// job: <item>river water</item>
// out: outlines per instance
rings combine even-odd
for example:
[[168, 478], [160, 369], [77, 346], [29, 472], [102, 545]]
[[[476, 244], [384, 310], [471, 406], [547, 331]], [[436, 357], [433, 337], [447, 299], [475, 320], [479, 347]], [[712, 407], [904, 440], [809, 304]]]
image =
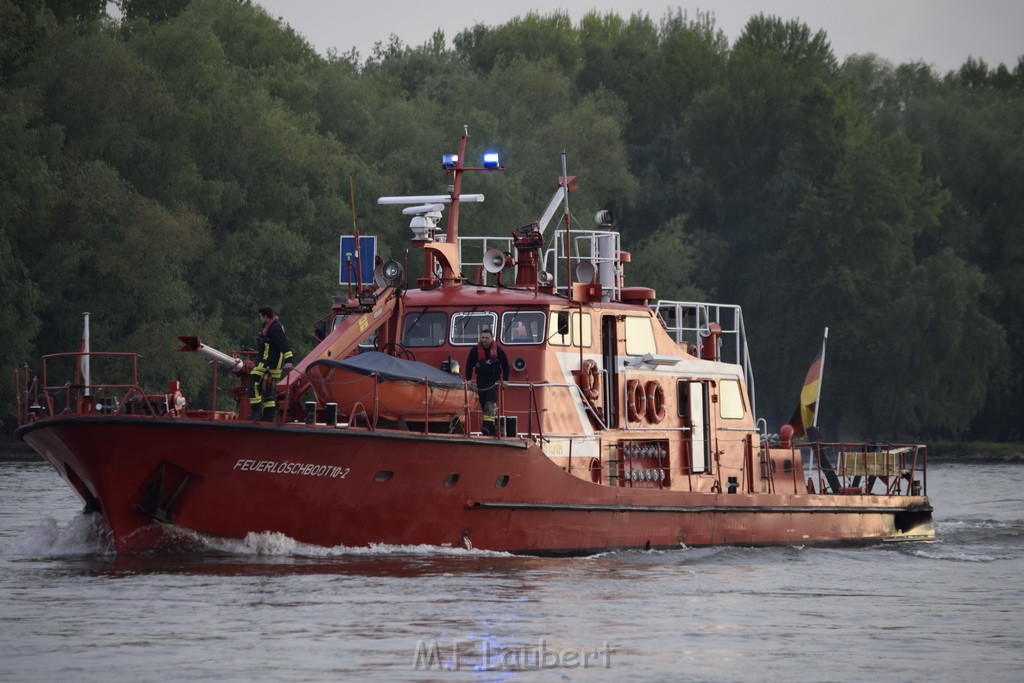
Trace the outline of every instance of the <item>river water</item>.
[[517, 557], [487, 552], [406, 547], [320, 549], [269, 534], [214, 544], [187, 555], [116, 557], [96, 516], [81, 516], [79, 500], [45, 464], [2, 462], [0, 476], [0, 680], [97, 681], [255, 680], [590, 681], [966, 681], [1020, 681], [1024, 660], [1024, 466], [1011, 464], [933, 464], [928, 471], [928, 492], [936, 511], [938, 541], [930, 544], [880, 545], [857, 549], [807, 547], [682, 549], [665, 552], [624, 552], [569, 559]]

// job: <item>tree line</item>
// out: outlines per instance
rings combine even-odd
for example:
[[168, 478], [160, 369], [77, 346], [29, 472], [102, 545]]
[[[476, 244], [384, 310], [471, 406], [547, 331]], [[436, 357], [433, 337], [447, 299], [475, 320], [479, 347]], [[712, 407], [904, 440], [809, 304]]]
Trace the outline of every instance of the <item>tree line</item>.
[[[572, 201], [580, 216], [611, 208], [633, 259], [626, 283], [652, 285], [663, 299], [702, 297], [743, 306], [757, 380], [758, 406], [773, 428], [789, 417], [826, 325], [831, 332], [820, 415], [826, 434], [837, 436], [1021, 439], [1015, 408], [1024, 402], [1024, 224], [1024, 57], [1012, 69], [967, 57], [960, 69], [942, 75], [924, 63], [893, 64], [869, 54], [837, 61], [824, 32], [771, 16], [755, 15], [731, 45], [710, 15], [672, 10], [661, 17], [591, 13], [575, 24], [565, 13], [531, 14], [498, 26], [476, 25], [448, 39], [440, 30], [422, 46], [408, 46], [394, 35], [369, 54], [318, 55], [300, 35], [250, 2], [231, 0], [119, 0], [120, 18], [109, 17], [103, 0], [0, 0], [0, 317], [12, 366], [78, 345], [81, 311], [91, 311], [94, 349], [138, 351], [143, 357], [143, 384], [157, 387], [173, 376], [198, 395], [210, 384], [209, 370], [193, 357], [175, 353], [177, 334], [199, 334], [206, 343], [229, 351], [252, 343], [258, 305], [278, 309], [300, 354], [312, 346], [310, 331], [338, 289], [338, 236], [350, 232], [354, 209], [362, 234], [377, 234], [382, 254], [403, 259], [409, 237], [401, 216], [375, 205], [376, 196], [446, 191], [438, 154], [452, 151], [465, 124], [476, 144], [500, 149], [509, 172], [467, 178], [467, 191], [485, 192], [488, 204], [463, 212], [464, 234], [502, 234], [539, 216], [560, 171], [559, 151], [564, 149], [582, 188]], [[14, 413], [13, 373], [0, 374], [4, 416]]]

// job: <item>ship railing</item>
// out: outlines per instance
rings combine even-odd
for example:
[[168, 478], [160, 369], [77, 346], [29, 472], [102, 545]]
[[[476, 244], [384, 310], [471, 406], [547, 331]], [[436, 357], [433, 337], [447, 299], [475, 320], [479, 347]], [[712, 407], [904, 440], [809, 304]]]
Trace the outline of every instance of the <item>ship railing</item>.
[[650, 306], [675, 342], [688, 349], [693, 348], [698, 354], [711, 323], [716, 323], [722, 328], [718, 356], [720, 361], [740, 365], [743, 370], [752, 412], [756, 416], [756, 397], [754, 376], [741, 309], [740, 305], [690, 301], [658, 300]]
[[803, 494], [808, 492], [808, 485], [803, 479], [805, 468], [803, 464], [803, 454], [799, 447], [792, 445], [787, 452], [783, 451], [783, 457], [774, 457], [772, 451], [779, 451], [778, 443], [761, 437], [759, 449], [759, 460], [760, 476], [767, 493], [784, 493]]
[[809, 463], [815, 475], [809, 478], [808, 492], [816, 479], [816, 491], [852, 495], [927, 496], [927, 449], [925, 445], [905, 444], [852, 443], [840, 442], [812, 442], [804, 448], [809, 451]]
[[[558, 435], [546, 431], [544, 421], [544, 411], [540, 407], [538, 397], [541, 391], [556, 391], [573, 401], [581, 403], [584, 411], [594, 422], [599, 429], [606, 429], [603, 418], [586, 399], [579, 385], [575, 383], [527, 382], [509, 382], [506, 387], [500, 387], [497, 414], [497, 418], [506, 425], [515, 424], [515, 436], [542, 441], [546, 438], [554, 438]], [[527, 391], [527, 404], [525, 409], [508, 409], [506, 399], [507, 391]], [[573, 437], [580, 437], [580, 433], [574, 432]], [[509, 421], [514, 418], [514, 423]]]
[[[489, 249], [497, 249], [503, 253], [515, 254], [512, 237], [497, 237], [493, 236], [481, 237], [459, 236], [458, 243], [460, 261], [463, 267], [463, 275], [468, 277], [475, 278], [476, 283], [484, 285], [489, 271], [485, 268], [484, 255]], [[496, 280], [500, 280], [500, 273], [494, 275]], [[514, 276], [511, 281], [515, 282]]]
[[[566, 230], [555, 230], [547, 249], [542, 250], [541, 268], [550, 275], [554, 293], [566, 296], [573, 281], [589, 271], [590, 281], [601, 285], [603, 301], [619, 300], [621, 295], [622, 271], [620, 256], [620, 234], [611, 230], [589, 230], [580, 229], [569, 231], [569, 245], [566, 244]], [[464, 274], [470, 275], [476, 272], [476, 279], [482, 284], [486, 284], [487, 266], [483, 261], [485, 252], [493, 248], [517, 258], [518, 254], [514, 247], [512, 237], [460, 237], [457, 242]], [[576, 270], [582, 264], [589, 264], [593, 268], [582, 271]]]
[[[15, 380], [18, 391], [18, 426], [46, 417], [69, 415], [111, 414], [133, 410], [152, 415], [159, 413], [162, 408], [138, 386], [138, 354], [127, 352], [66, 352], [46, 355], [41, 358], [40, 375], [29, 380], [30, 372], [27, 364], [20, 373], [16, 371]], [[123, 382], [96, 382], [90, 378], [106, 360], [112, 360], [122, 366], [120, 373], [131, 378]], [[93, 368], [92, 372], [83, 372], [83, 363], [87, 363]], [[61, 384], [53, 379], [57, 374], [64, 380]], [[58, 371], [56, 365], [65, 366]], [[125, 360], [129, 369], [125, 371]]]
[[568, 231], [570, 239], [567, 246], [566, 234], [567, 230], [555, 230], [547, 249], [543, 251], [541, 262], [545, 271], [551, 275], [555, 293], [567, 295], [574, 280], [586, 282], [578, 269], [581, 264], [589, 264], [593, 269], [592, 282], [601, 284], [602, 301], [617, 301], [621, 299], [622, 271], [620, 256], [620, 233], [610, 230], [585, 230], [581, 229]]

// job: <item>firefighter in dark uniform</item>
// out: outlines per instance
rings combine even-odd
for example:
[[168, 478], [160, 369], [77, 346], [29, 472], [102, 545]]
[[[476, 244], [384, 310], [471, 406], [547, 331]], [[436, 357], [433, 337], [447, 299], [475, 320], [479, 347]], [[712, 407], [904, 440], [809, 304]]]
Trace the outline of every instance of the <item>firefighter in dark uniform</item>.
[[293, 368], [291, 361], [293, 355], [285, 334], [285, 330], [283, 325], [270, 307], [263, 307], [258, 311], [262, 327], [261, 332], [257, 339], [257, 362], [250, 374], [249, 397], [251, 411], [250, 419], [272, 421], [276, 419], [276, 400], [273, 389], [274, 385], [282, 376], [282, 369], [286, 372]]
[[[493, 435], [497, 434], [496, 423], [496, 411], [499, 382], [502, 387], [506, 386], [510, 373], [510, 367], [506, 354], [494, 340], [490, 328], [485, 327], [480, 330], [480, 342], [470, 350], [466, 368], [467, 380], [478, 394], [483, 413], [482, 434]], [[473, 374], [475, 370], [477, 379], [473, 384]]]

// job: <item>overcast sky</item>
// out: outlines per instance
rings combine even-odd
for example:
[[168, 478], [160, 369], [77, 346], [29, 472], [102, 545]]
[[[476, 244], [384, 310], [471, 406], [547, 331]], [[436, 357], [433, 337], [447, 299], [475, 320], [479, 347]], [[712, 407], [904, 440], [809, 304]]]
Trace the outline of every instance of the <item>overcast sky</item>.
[[665, 0], [554, 0], [548, 4], [534, 0], [379, 0], [368, 2], [357, 0], [255, 0], [274, 17], [282, 18], [324, 55], [330, 47], [343, 54], [355, 47], [365, 59], [376, 42], [387, 42], [392, 33], [408, 45], [417, 46], [427, 41], [435, 30], [441, 27], [449, 41], [459, 32], [478, 23], [497, 26], [533, 10], [546, 14], [559, 10], [568, 11], [575, 24], [587, 11], [614, 12], [626, 17], [639, 10], [658, 21], [670, 7], [680, 7], [692, 17], [697, 10], [713, 12], [718, 27], [734, 42], [750, 16], [760, 13], [801, 20], [813, 30], [824, 29], [840, 62], [848, 55], [873, 52], [895, 63], [923, 60], [942, 72], [958, 68], [968, 56], [984, 59], [992, 68], [1003, 62], [1012, 70], [1024, 52], [1024, 0], [704, 0], [700, 3]]

